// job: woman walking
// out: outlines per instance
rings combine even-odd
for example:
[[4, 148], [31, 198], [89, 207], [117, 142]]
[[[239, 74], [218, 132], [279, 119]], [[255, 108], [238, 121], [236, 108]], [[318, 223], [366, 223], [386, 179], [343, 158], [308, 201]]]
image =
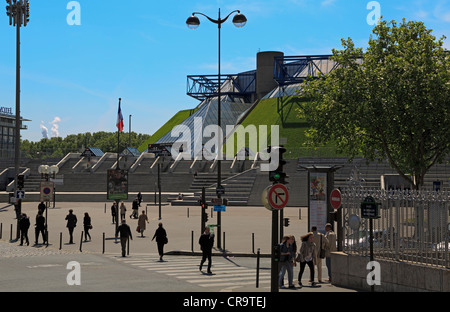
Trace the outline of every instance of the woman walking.
[[317, 257], [317, 253], [316, 246], [313, 241], [314, 240], [314, 236], [312, 232], [310, 232], [305, 235], [301, 237], [302, 242], [299, 253], [297, 259], [300, 263], [300, 271], [298, 275], [298, 282], [300, 287], [303, 286], [301, 282], [303, 273], [306, 265], [310, 268], [310, 277], [311, 285], [315, 287], [314, 276], [314, 266]]
[[163, 227], [162, 223], [161, 222], [158, 224], [158, 228], [157, 228], [153, 237], [152, 240], [156, 238], [157, 245], [158, 249], [158, 252], [160, 256], [160, 261], [163, 261], [163, 257], [164, 251], [163, 252], [164, 245], [168, 242], [166, 230]]
[[120, 212], [121, 220], [125, 220], [126, 210], [127, 210], [125, 205], [123, 201], [122, 201], [120, 205]]
[[87, 241], [87, 237], [89, 237], [89, 242], [91, 239], [91, 237], [89, 231], [92, 227], [91, 221], [91, 217], [89, 216], [88, 212], [85, 212], [83, 221], [84, 229], [84, 233], [85, 241]]
[[281, 269], [279, 273], [278, 281], [280, 288], [285, 288], [284, 283], [284, 276], [287, 270], [288, 276], [289, 288], [295, 288], [293, 281], [293, 264], [295, 256], [293, 249], [294, 238], [291, 234], [291, 236], [284, 236], [282, 242], [280, 246], [280, 258]]
[[146, 228], [146, 222], [149, 223], [147, 215], [145, 214], [145, 210], [142, 210], [142, 212], [138, 219], [138, 224], [139, 230], [141, 234], [141, 237], [145, 237], [143, 235], [143, 233]]

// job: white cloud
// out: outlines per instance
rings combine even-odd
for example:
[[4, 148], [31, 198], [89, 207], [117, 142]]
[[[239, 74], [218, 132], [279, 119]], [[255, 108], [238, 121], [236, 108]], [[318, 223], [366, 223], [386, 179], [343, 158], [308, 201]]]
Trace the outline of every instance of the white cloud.
[[44, 126], [44, 122], [42, 120], [40, 126], [40, 127], [43, 139], [44, 138], [48, 138], [46, 139], [50, 138], [48, 136], [48, 128]]
[[56, 116], [52, 122], [51, 121], [52, 127], [51, 132], [52, 130], [52, 136], [55, 137], [59, 137], [59, 123], [61, 122], [61, 118]]

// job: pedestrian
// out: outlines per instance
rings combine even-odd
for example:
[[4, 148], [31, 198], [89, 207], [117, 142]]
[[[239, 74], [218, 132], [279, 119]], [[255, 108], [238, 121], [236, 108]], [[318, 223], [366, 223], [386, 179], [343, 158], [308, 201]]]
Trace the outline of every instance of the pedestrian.
[[46, 208], [46, 204], [45, 206], [44, 202], [40, 202], [38, 206], [38, 212], [40, 211], [44, 212]]
[[214, 242], [214, 234], [212, 234], [211, 235], [209, 226], [206, 226], [204, 233], [201, 235], [199, 239], [199, 243], [201, 247], [202, 253], [202, 260], [201, 260], [199, 268], [201, 272], [204, 263], [208, 258], [208, 267], [207, 272], [208, 274], [212, 274], [211, 270], [212, 260], [212, 249]]
[[132, 205], [132, 215], [131, 213], [130, 218], [132, 218], [137, 219], [138, 217], [138, 210], [139, 208], [138, 199], [137, 197], [133, 200]]
[[163, 252], [164, 245], [168, 243], [167, 235], [166, 231], [163, 227], [163, 223], [159, 222], [158, 227], [155, 232], [154, 237], [153, 235], [152, 241], [156, 238], [157, 245], [159, 256], [160, 254], [160, 261], [163, 261], [163, 257], [164, 251]]
[[288, 281], [290, 290], [291, 289], [295, 288], [293, 281], [293, 264], [295, 260], [295, 256], [293, 244], [294, 244], [295, 240], [294, 236], [284, 236], [280, 245], [280, 262], [281, 268], [279, 273], [278, 282], [280, 288], [285, 288], [284, 283], [284, 276], [287, 270], [288, 276]]
[[89, 216], [88, 212], [85, 212], [83, 221], [84, 231], [85, 241], [87, 241], [87, 237], [89, 237], [89, 241], [91, 240], [91, 236], [90, 235], [89, 230], [92, 229], [91, 217]]
[[111, 213], [112, 219], [112, 223], [115, 224], [116, 216], [118, 211], [117, 206], [117, 202], [116, 203], [115, 201], [111, 207]]
[[149, 223], [147, 215], [145, 214], [145, 210], [142, 210], [142, 212], [138, 219], [138, 225], [140, 234], [141, 232], [141, 237], [145, 237], [143, 235], [144, 230], [146, 230], [146, 222]]
[[125, 257], [126, 252], [126, 248], [128, 240], [131, 239], [132, 241], [132, 235], [130, 227], [126, 224], [126, 220], [124, 218], [121, 222], [121, 224], [117, 229], [115, 234], [116, 238], [120, 232], [120, 238], [122, 253], [122, 257]]
[[315, 286], [314, 277], [314, 264], [317, 258], [316, 251], [316, 246], [314, 243], [314, 235], [311, 231], [305, 235], [301, 237], [302, 242], [298, 256], [296, 261], [300, 262], [300, 271], [298, 275], [298, 283], [301, 288], [302, 286], [302, 276], [306, 265], [308, 265], [310, 272], [310, 281], [312, 286]]
[[66, 226], [68, 229], [70, 238], [69, 243], [69, 244], [73, 244], [73, 231], [76, 226], [77, 220], [77, 218], [75, 214], [73, 214], [73, 210], [71, 209], [70, 208], [69, 213], [66, 217], [65, 220], [67, 220], [67, 224]]
[[45, 218], [42, 211], [39, 211], [36, 217], [35, 230], [35, 245], [39, 244], [38, 243], [39, 232], [40, 234], [41, 232], [43, 239], [43, 244], [45, 244], [47, 240], [45, 230], [46, 230], [45, 219]]
[[316, 246], [317, 259], [316, 260], [315, 264], [317, 267], [318, 275], [317, 273], [319, 283], [322, 283], [322, 259], [325, 258], [325, 248], [327, 243], [325, 235], [317, 231], [317, 227], [313, 225], [312, 230], [313, 235], [314, 233], [314, 242]]
[[141, 205], [141, 203], [143, 199], [143, 197], [140, 191], [137, 196], [138, 200], [139, 208]]
[[21, 245], [22, 247], [24, 238], [26, 239], [26, 244], [29, 245], [28, 230], [30, 226], [30, 222], [29, 219], [25, 213], [22, 213], [21, 217], [19, 221], [20, 235], [20, 247]]
[[334, 231], [333, 233], [332, 226], [329, 222], [325, 226], [325, 230], [326, 232], [325, 237], [327, 238], [326, 253], [326, 264], [328, 272], [328, 282], [332, 282], [331, 263], [331, 252], [335, 252], [337, 250], [336, 245], [336, 235]]
[[120, 208], [121, 221], [122, 220], [124, 220], [125, 219], [126, 211], [127, 210], [125, 205], [123, 201], [121, 201]]

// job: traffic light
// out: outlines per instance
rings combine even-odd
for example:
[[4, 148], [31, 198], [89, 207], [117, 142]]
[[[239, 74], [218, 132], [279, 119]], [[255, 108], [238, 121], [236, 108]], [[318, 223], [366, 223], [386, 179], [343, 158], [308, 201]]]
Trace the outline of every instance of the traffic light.
[[[286, 184], [290, 183], [285, 180], [285, 179], [289, 177], [287, 175], [284, 171], [283, 167], [286, 163], [286, 162], [283, 158], [283, 153], [287, 152], [286, 151], [285, 147], [280, 146], [278, 147], [270, 147], [266, 150], [271, 154], [272, 157], [272, 151], [276, 149], [278, 153], [278, 165], [276, 169], [271, 171], [269, 171], [269, 180], [275, 183], [273, 184], [277, 184], [276, 183]], [[271, 159], [271, 157], [269, 161], [273, 160]]]
[[287, 227], [289, 226], [289, 218], [284, 218], [284, 226]]
[[24, 176], [25, 175], [22, 174], [18, 175], [17, 180], [17, 187], [20, 189], [24, 188]]
[[273, 248], [273, 254], [274, 260], [275, 262], [279, 262], [280, 261], [281, 253], [281, 249], [279, 244], [276, 244]]

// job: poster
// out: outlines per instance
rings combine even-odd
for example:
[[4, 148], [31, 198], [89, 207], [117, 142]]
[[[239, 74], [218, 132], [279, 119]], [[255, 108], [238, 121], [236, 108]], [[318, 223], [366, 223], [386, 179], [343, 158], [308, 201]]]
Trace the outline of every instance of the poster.
[[310, 227], [317, 226], [318, 231], [323, 232], [327, 221], [327, 188], [326, 190], [327, 182], [327, 173], [323, 172], [310, 172], [309, 177], [309, 205]]
[[127, 171], [123, 170], [117, 170], [111, 169], [107, 171], [107, 200], [113, 200], [120, 199], [118, 200], [128, 199], [128, 175]]

